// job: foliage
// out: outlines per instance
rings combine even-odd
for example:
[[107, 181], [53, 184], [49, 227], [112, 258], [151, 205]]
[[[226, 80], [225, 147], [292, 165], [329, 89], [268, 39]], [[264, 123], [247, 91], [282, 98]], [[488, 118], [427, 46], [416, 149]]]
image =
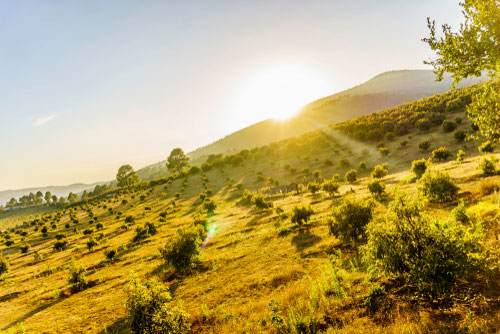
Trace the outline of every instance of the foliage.
[[418, 144], [418, 148], [419, 148], [421, 152], [425, 152], [430, 149], [431, 144], [429, 140], [424, 140], [426, 141], [423, 141]]
[[464, 131], [460, 129], [456, 129], [453, 134], [455, 139], [460, 142], [465, 140], [467, 137], [467, 133]]
[[30, 247], [30, 244], [25, 244], [21, 246], [20, 247], [21, 253], [25, 254], [29, 251]]
[[456, 207], [452, 210], [452, 214], [455, 220], [456, 221], [462, 223], [466, 223], [470, 221], [470, 219], [468, 215], [466, 209], [465, 204], [462, 200], [457, 207]]
[[375, 205], [372, 200], [363, 199], [355, 200], [345, 199], [342, 204], [334, 209], [332, 214], [332, 218], [329, 223], [330, 234], [334, 235], [339, 238], [344, 242], [352, 242], [356, 244], [365, 239], [366, 236], [365, 229], [367, 225], [373, 218], [373, 210]]
[[68, 241], [64, 239], [63, 240], [57, 241], [53, 246], [56, 251], [61, 251], [66, 249], [68, 245]]
[[205, 198], [204, 202], [203, 203], [203, 209], [207, 211], [207, 213], [212, 214], [215, 212], [217, 206], [214, 200], [209, 198]]
[[428, 164], [427, 160], [423, 159], [419, 160], [414, 160], [412, 163], [411, 168], [411, 172], [414, 173], [417, 179], [420, 179], [427, 169], [428, 168]]
[[117, 173], [116, 178], [119, 187], [129, 187], [139, 183], [140, 182], [140, 178], [139, 177], [134, 170], [130, 165], [124, 165], [119, 168], [119, 169]]
[[465, 151], [464, 151], [460, 149], [457, 153], [457, 162], [462, 163], [464, 160], [466, 154]]
[[442, 130], [447, 133], [454, 131], [457, 127], [457, 124], [452, 121], [446, 120], [444, 120], [442, 124]]
[[379, 151], [382, 156], [386, 156], [389, 155], [390, 152], [388, 148], [386, 147], [381, 147], [380, 146]]
[[452, 199], [457, 193], [459, 188], [455, 184], [449, 175], [445, 172], [437, 170], [428, 169], [419, 181], [419, 185], [418, 189], [420, 194], [422, 195], [430, 201], [445, 202]]
[[92, 236], [86, 243], [87, 249], [90, 251], [92, 251], [94, 247], [98, 245], [98, 243]]
[[0, 277], [4, 274], [8, 272], [9, 270], [10, 266], [9, 262], [7, 258], [0, 254]]
[[143, 226], [137, 226], [134, 237], [133, 236], [132, 242], [136, 242], [144, 240], [157, 233], [157, 228], [155, 224], [150, 222], [146, 222]]
[[332, 196], [339, 191], [339, 183], [333, 180], [327, 180], [323, 182], [321, 186], [322, 190], [326, 192]]
[[188, 321], [189, 315], [179, 307], [170, 308], [168, 304], [172, 299], [166, 286], [154, 278], [141, 283], [137, 278], [132, 278], [126, 289], [127, 295], [126, 307], [129, 316], [130, 326], [134, 334], [161, 334], [165, 333], [172, 334], [183, 334], [190, 332], [190, 325]]
[[490, 153], [494, 151], [495, 147], [495, 146], [493, 142], [488, 140], [488, 141], [483, 142], [478, 148], [479, 152], [484, 153]]
[[428, 118], [424, 117], [424, 118], [419, 119], [416, 124], [418, 129], [421, 131], [425, 131], [429, 130], [432, 126], [432, 124]]
[[177, 234], [168, 241], [164, 248], [160, 248], [160, 253], [167, 263], [172, 265], [177, 271], [183, 270], [191, 266], [199, 256], [200, 250], [200, 246], [202, 242], [200, 238], [200, 230], [201, 226], [197, 226], [189, 229], [181, 229], [177, 230]]
[[489, 158], [483, 156], [481, 160], [478, 167], [482, 172], [483, 175], [488, 176], [495, 175], [497, 171], [496, 168], [496, 163], [499, 161], [493, 156]]
[[356, 182], [357, 178], [357, 170], [353, 169], [352, 169], [347, 172], [346, 171], [345, 177], [346, 181], [350, 182], [348, 183], [352, 183]]
[[469, 231], [460, 224], [437, 220], [423, 215], [417, 201], [409, 202], [401, 196], [397, 196], [390, 206], [390, 210], [383, 220], [369, 224], [367, 230], [368, 241], [363, 250], [365, 260], [372, 270], [381, 270], [386, 273], [402, 277], [406, 282], [418, 285], [422, 291], [438, 294], [453, 286], [457, 279], [467, 277], [477, 272], [480, 267], [480, 246], [477, 235]]
[[452, 152], [451, 154], [450, 150], [445, 147], [440, 147], [432, 152], [433, 159], [437, 160], [439, 162], [448, 160], [451, 156], [452, 158]]
[[307, 223], [312, 215], [314, 214], [314, 212], [310, 206], [306, 207], [304, 206], [300, 206], [302, 207], [295, 206], [292, 211], [291, 221], [300, 227]]
[[385, 194], [385, 184], [382, 182], [378, 180], [374, 180], [370, 182], [369, 182], [367, 186], [368, 189], [371, 194], [377, 198], [379, 198], [383, 195]]
[[81, 264], [77, 262], [72, 258], [68, 266], [69, 277], [68, 278], [68, 282], [71, 286], [73, 291], [81, 291], [87, 287], [88, 283], [85, 273], [86, 273], [86, 268]]
[[183, 168], [190, 166], [189, 165], [188, 161], [190, 161], [181, 148], [176, 148], [171, 151], [171, 152], [168, 158], [167, 159], [167, 163], [166, 165], [170, 172], [176, 172], [181, 175]]
[[320, 184], [316, 182], [309, 182], [307, 185], [308, 190], [313, 194], [314, 194], [320, 190]]
[[261, 193], [256, 193], [252, 198], [252, 204], [259, 210], [265, 210], [271, 208], [272, 208], [273, 205], [272, 202], [267, 201]]
[[388, 164], [383, 164], [385, 165], [376, 165], [373, 170], [371, 174], [372, 177], [375, 178], [380, 179], [388, 175]]

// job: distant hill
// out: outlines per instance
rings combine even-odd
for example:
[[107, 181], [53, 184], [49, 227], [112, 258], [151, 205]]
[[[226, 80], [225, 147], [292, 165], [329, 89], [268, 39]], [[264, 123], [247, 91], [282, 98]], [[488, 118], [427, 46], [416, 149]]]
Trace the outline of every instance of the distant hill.
[[0, 205], [4, 205], [12, 198], [18, 198], [24, 195], [31, 193], [35, 193], [39, 191], [45, 194], [48, 191], [55, 195], [59, 197], [64, 196], [66, 197], [70, 192], [77, 194], [86, 190], [94, 189], [96, 185], [101, 185], [107, 182], [98, 182], [91, 184], [84, 184], [80, 183], [64, 186], [51, 186], [35, 188], [27, 188], [23, 189], [11, 190], [0, 191]]
[[[448, 75], [442, 82], [436, 82], [434, 73], [430, 70], [401, 70], [386, 72], [378, 75], [366, 82], [350, 89], [331, 95], [308, 104], [296, 117], [284, 122], [268, 120], [257, 123], [228, 135], [217, 141], [189, 153], [190, 159], [197, 159], [210, 154], [236, 152], [242, 149], [255, 147], [302, 134], [309, 131], [399, 105], [408, 102], [450, 90], [453, 81]], [[486, 78], [475, 78], [462, 81], [456, 88], [486, 80]]]

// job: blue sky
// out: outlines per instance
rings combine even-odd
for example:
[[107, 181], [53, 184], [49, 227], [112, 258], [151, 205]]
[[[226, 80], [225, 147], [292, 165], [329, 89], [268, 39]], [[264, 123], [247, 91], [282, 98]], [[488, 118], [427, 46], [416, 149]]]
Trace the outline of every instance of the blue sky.
[[355, 85], [386, 70], [424, 68], [422, 60], [432, 55], [421, 39], [427, 35], [426, 16], [456, 25], [460, 20], [458, 1], [444, 0], [400, 1], [393, 0], [377, 1], [360, 0], [346, 1], [115, 1], [22, 1], [0, 1], [0, 151], [3, 157], [0, 167], [0, 190], [31, 186], [57, 185], [113, 179], [120, 164], [130, 163], [136, 168], [164, 159], [172, 148], [179, 146], [189, 151], [257, 121], [273, 117], [273, 110], [249, 102], [252, 96], [263, 96], [255, 77], [268, 81], [265, 90], [276, 91], [276, 97], [283, 98], [287, 94], [278, 79], [274, 88], [272, 74], [276, 68], [296, 69], [301, 82], [308, 87], [315, 87], [315, 91], [300, 90], [300, 82], [293, 88], [304, 92], [302, 99], [318, 98]]

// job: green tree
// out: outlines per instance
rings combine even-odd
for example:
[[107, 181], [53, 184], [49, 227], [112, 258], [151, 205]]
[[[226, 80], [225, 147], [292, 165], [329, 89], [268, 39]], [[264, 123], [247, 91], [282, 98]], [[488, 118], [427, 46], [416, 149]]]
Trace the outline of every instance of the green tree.
[[367, 225], [373, 218], [373, 210], [375, 206], [371, 200], [359, 199], [361, 200], [355, 200], [345, 199], [342, 204], [334, 209], [332, 215], [332, 220], [329, 221], [329, 225], [330, 233], [345, 242], [353, 242], [353, 245], [366, 238], [365, 230]]
[[48, 205], [49, 205], [52, 199], [52, 195], [50, 191], [47, 191], [45, 194], [44, 198], [47, 204]]
[[176, 148], [171, 151], [171, 152], [168, 158], [167, 159], [167, 163], [166, 165], [170, 172], [176, 172], [180, 174], [184, 168], [189, 166], [188, 160], [189, 160], [181, 148]]
[[[447, 24], [442, 25], [442, 36], [437, 35], [435, 22], [428, 18], [428, 25], [430, 32], [430, 37], [423, 39], [438, 56], [434, 58], [424, 62], [433, 66], [438, 80], [442, 80], [445, 73], [451, 73], [455, 83], [471, 76], [480, 76], [483, 71], [487, 71], [491, 77], [499, 76], [500, 53], [498, 47], [500, 43], [500, 3], [495, 0], [467, 0], [460, 3], [465, 21], [456, 32]], [[496, 141], [500, 140], [500, 113], [498, 113], [498, 105], [500, 98], [499, 85], [495, 83], [489, 85], [481, 92], [474, 96], [472, 102], [467, 108], [469, 117], [477, 126], [482, 135]]]
[[139, 183], [140, 182], [140, 178], [139, 177], [134, 170], [131, 165], [124, 165], [119, 168], [119, 169], [117, 173], [116, 178], [119, 187], [129, 187]]

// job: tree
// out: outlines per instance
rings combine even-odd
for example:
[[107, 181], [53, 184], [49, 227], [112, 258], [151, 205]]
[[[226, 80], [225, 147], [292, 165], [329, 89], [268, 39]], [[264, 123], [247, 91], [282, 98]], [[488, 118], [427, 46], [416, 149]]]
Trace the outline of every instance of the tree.
[[452, 157], [452, 153], [445, 147], [440, 147], [432, 152], [433, 159], [437, 160], [438, 162], [445, 161], [451, 157]]
[[166, 165], [170, 172], [176, 172], [180, 174], [182, 172], [183, 168], [188, 167], [188, 158], [185, 154], [181, 148], [176, 148], [171, 151], [171, 152], [168, 158], [167, 159], [167, 163]]
[[140, 182], [140, 178], [139, 177], [134, 170], [131, 165], [124, 165], [119, 168], [119, 169], [117, 173], [116, 178], [119, 187], [129, 187], [139, 183]]
[[73, 203], [77, 201], [78, 200], [78, 196], [75, 194], [71, 192], [70, 192], [68, 196], [68, 201], [71, 203]]
[[384, 164], [385, 165], [377, 165], [375, 166], [373, 172], [372, 170], [371, 176], [374, 178], [380, 179], [388, 175], [388, 165]]
[[414, 173], [417, 179], [420, 179], [423, 175], [427, 169], [428, 165], [428, 162], [424, 159], [420, 159], [422, 160], [415, 160], [412, 162], [411, 171], [412, 172]]
[[45, 193], [45, 197], [44, 197], [47, 204], [47, 205], [50, 204], [50, 203], [52, 199], [52, 195], [50, 191], [48, 191]]
[[339, 189], [339, 183], [336, 181], [332, 180], [328, 180], [324, 182], [323, 183], [321, 186], [323, 190], [324, 191], [328, 193], [333, 197], [335, 193], [337, 193]]
[[8, 259], [3, 256], [0, 253], [0, 276], [2, 276], [2, 274], [7, 273], [9, 270], [9, 263]]
[[201, 234], [199, 229], [204, 227], [200, 226], [187, 229], [178, 229], [175, 237], [170, 238], [165, 247], [160, 249], [160, 253], [167, 263], [172, 265], [176, 270], [181, 271], [191, 266], [199, 256], [200, 250], [200, 246], [202, 243], [200, 236]]
[[[463, 8], [463, 13], [465, 21], [455, 33], [448, 24], [442, 25], [442, 36], [437, 36], [435, 22], [428, 18], [428, 25], [430, 32], [430, 36], [423, 39], [438, 56], [424, 62], [433, 66], [438, 80], [442, 80], [445, 73], [451, 73], [455, 83], [471, 76], [481, 76], [482, 71], [487, 71], [491, 77], [499, 76], [500, 53], [497, 48], [500, 43], [500, 29], [498, 23], [500, 19], [500, 5], [498, 1], [492, 0], [469, 0], [459, 3]], [[472, 102], [467, 108], [469, 117], [477, 126], [482, 135], [496, 141], [500, 140], [500, 113], [498, 113], [498, 104], [500, 100], [499, 86], [496, 82], [487, 86], [484, 90], [473, 97]]]
[[329, 223], [330, 234], [340, 238], [344, 242], [352, 242], [356, 244], [367, 237], [365, 233], [366, 225], [373, 219], [373, 210], [375, 206], [372, 201], [363, 199], [355, 200], [345, 199], [342, 204], [333, 210], [332, 219]]
[[466, 153], [461, 148], [457, 153], [457, 162], [459, 162], [461, 164], [464, 160]]
[[421, 194], [430, 201], [439, 202], [445, 202], [450, 200], [455, 197], [458, 192], [459, 188], [455, 184], [449, 175], [445, 172], [437, 170], [427, 169], [423, 176], [419, 179], [419, 185], [418, 189]]
[[357, 178], [357, 170], [353, 169], [352, 169], [347, 172], [346, 171], [345, 177], [346, 181], [347, 181], [352, 184], [352, 183], [356, 182]]

